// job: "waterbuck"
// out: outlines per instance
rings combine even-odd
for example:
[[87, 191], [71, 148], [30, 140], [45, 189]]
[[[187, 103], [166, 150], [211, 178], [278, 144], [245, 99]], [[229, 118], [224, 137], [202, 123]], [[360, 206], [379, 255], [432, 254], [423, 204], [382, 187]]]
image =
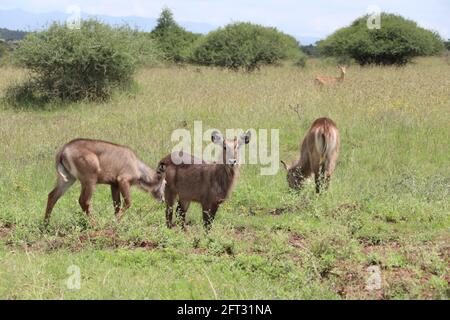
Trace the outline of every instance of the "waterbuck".
[[167, 156], [160, 161], [160, 166], [166, 167], [166, 184], [165, 191], [166, 213], [166, 221], [168, 229], [174, 226], [172, 221], [174, 201], [178, 198], [178, 204], [176, 212], [181, 221], [182, 228], [185, 229], [186, 213], [191, 202], [195, 202], [200, 203], [202, 207], [204, 227], [208, 231], [214, 219], [220, 204], [224, 202], [230, 195], [239, 175], [239, 152], [241, 147], [250, 142], [251, 132], [249, 131], [237, 138], [230, 140], [226, 140], [217, 131], [213, 131], [211, 137], [213, 143], [221, 146], [221, 153], [218, 161], [213, 163], [207, 163], [203, 161], [198, 161], [198, 164], [193, 163], [194, 157], [184, 154], [181, 161], [173, 161], [179, 155], [174, 153]]
[[313, 122], [311, 127], [306, 134], [301, 145], [300, 158], [289, 167], [285, 162], [281, 161], [287, 171], [287, 179], [290, 187], [294, 189], [300, 189], [303, 185], [304, 180], [314, 174], [316, 187], [316, 192], [320, 193], [321, 186], [325, 183], [325, 189], [328, 189], [330, 179], [336, 165], [340, 144], [340, 139], [339, 132], [334, 122], [328, 118], [319, 118]]
[[[119, 221], [124, 213], [131, 205], [130, 186], [136, 185], [145, 191], [150, 193], [160, 201], [164, 201], [164, 167], [159, 167], [157, 172], [150, 168], [141, 161], [132, 150], [126, 147], [100, 140], [77, 139], [69, 142], [57, 153], [56, 160], [57, 182], [55, 188], [49, 193], [44, 223], [48, 225], [52, 210], [58, 199], [70, 188], [77, 179], [81, 184], [81, 192], [79, 203], [91, 222], [93, 222], [90, 212], [90, 200], [97, 184], [107, 184], [111, 186], [111, 193], [116, 216]], [[121, 209], [121, 194], [125, 203]]]
[[339, 77], [319, 76], [318, 75], [315, 79], [315, 82], [320, 85], [332, 84], [334, 83], [343, 82], [345, 78], [346, 71], [346, 67], [344, 66], [338, 66], [339, 69], [341, 73]]

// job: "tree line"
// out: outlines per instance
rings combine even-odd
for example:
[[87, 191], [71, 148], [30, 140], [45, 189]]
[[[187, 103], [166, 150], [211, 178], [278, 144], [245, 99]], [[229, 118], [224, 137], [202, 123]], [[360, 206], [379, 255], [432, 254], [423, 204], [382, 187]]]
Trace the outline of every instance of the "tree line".
[[[142, 32], [126, 26], [113, 27], [94, 20], [83, 20], [79, 29], [72, 29], [64, 24], [54, 23], [47, 30], [27, 34], [14, 52], [14, 63], [31, 71], [29, 81], [21, 86], [10, 88], [8, 95], [12, 101], [27, 101], [32, 97], [41, 101], [58, 100], [74, 101], [83, 100], [107, 100], [115, 88], [123, 88], [131, 85], [134, 71], [141, 65], [152, 66], [170, 63], [175, 64], [186, 63], [227, 68], [234, 70], [254, 71], [265, 65], [275, 65], [289, 60], [299, 66], [305, 66], [306, 56], [297, 39], [274, 28], [245, 22], [232, 23], [204, 35], [188, 32], [176, 22], [171, 11], [165, 7], [158, 18], [156, 27], [150, 32]], [[320, 55], [352, 60], [362, 65], [371, 64], [392, 64], [403, 65], [415, 57], [439, 54], [447, 46], [437, 33], [421, 28], [414, 22], [397, 15], [382, 13], [382, 28], [369, 30], [366, 25], [367, 17], [362, 17], [354, 21], [350, 26], [338, 30], [316, 46], [302, 47], [311, 55]], [[0, 43], [0, 57], [5, 50]]]

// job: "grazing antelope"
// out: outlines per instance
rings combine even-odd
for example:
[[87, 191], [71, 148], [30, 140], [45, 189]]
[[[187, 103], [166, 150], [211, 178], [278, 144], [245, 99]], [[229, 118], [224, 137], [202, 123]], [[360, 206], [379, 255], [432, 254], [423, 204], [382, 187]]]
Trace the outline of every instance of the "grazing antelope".
[[[81, 184], [81, 194], [79, 200], [79, 204], [90, 220], [93, 221], [90, 212], [90, 201], [95, 188], [96, 184], [107, 184], [111, 186], [111, 193], [116, 216], [119, 221], [124, 213], [131, 205], [130, 186], [136, 185], [145, 191], [150, 193], [160, 201], [164, 201], [164, 188], [165, 184], [164, 173], [164, 167], [160, 167], [157, 172], [145, 165], [132, 150], [123, 146], [99, 140], [77, 139], [69, 142], [57, 153], [56, 160], [57, 182], [55, 188], [49, 193], [44, 223], [48, 225], [52, 210], [58, 199], [70, 188], [77, 179]], [[124, 199], [124, 204], [121, 209], [121, 194]]]
[[202, 207], [204, 227], [208, 231], [214, 219], [220, 204], [224, 202], [230, 195], [239, 175], [239, 151], [242, 146], [249, 143], [251, 136], [250, 131], [232, 140], [225, 140], [217, 131], [213, 131], [211, 138], [212, 142], [222, 147], [222, 151], [220, 157], [221, 161], [210, 163], [202, 161], [193, 162], [194, 157], [184, 154], [182, 164], [174, 164], [174, 154], [170, 154], [160, 161], [160, 166], [166, 167], [166, 184], [165, 191], [166, 213], [166, 221], [168, 229], [174, 226], [172, 221], [174, 201], [178, 198], [178, 205], [176, 211], [177, 217], [181, 219], [182, 228], [185, 229], [185, 216], [191, 202], [195, 202], [200, 203]]
[[328, 188], [330, 179], [336, 165], [340, 144], [340, 139], [339, 132], [334, 122], [328, 118], [319, 118], [313, 122], [312, 126], [306, 134], [301, 145], [300, 157], [292, 166], [288, 166], [285, 162], [281, 161], [287, 171], [287, 179], [290, 187], [294, 189], [300, 189], [303, 185], [304, 180], [314, 174], [316, 187], [316, 191], [318, 194], [324, 181], [326, 190]]
[[338, 77], [318, 76], [315, 79], [316, 83], [320, 85], [332, 84], [334, 83], [343, 82], [345, 77], [346, 71], [346, 67], [344, 66], [338, 66], [341, 72], [341, 75]]

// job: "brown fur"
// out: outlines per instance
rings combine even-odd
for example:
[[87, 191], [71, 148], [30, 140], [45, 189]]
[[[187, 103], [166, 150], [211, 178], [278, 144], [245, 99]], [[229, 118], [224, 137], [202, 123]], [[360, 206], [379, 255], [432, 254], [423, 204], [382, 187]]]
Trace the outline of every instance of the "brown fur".
[[[157, 172], [150, 168], [140, 161], [134, 152], [129, 148], [108, 142], [97, 140], [77, 139], [69, 142], [57, 153], [56, 160], [57, 182], [55, 188], [49, 193], [45, 217], [45, 224], [48, 224], [52, 210], [57, 201], [77, 179], [81, 184], [81, 192], [79, 203], [82, 209], [90, 219], [90, 200], [97, 184], [107, 184], [111, 186], [111, 192], [116, 215], [119, 220], [131, 204], [130, 186], [136, 185], [146, 192], [152, 193], [154, 197], [163, 200], [164, 185], [165, 183], [163, 166]], [[121, 194], [124, 199], [124, 204], [121, 209]]]
[[315, 79], [316, 83], [320, 85], [332, 84], [334, 83], [343, 82], [345, 78], [346, 71], [346, 67], [344, 66], [338, 66], [338, 69], [339, 67], [341, 73], [339, 77], [318, 76]]
[[296, 189], [300, 189], [303, 185], [304, 180], [314, 174], [316, 186], [316, 192], [319, 193], [324, 182], [326, 190], [336, 165], [340, 144], [340, 139], [339, 132], [334, 122], [328, 118], [320, 118], [315, 120], [303, 139], [300, 152], [300, 157], [291, 167], [282, 162], [284, 166], [288, 171], [287, 178], [290, 187]]
[[248, 143], [250, 138], [250, 134], [245, 138], [230, 140], [216, 140], [213, 133], [212, 141], [223, 146], [223, 150], [220, 163], [207, 163], [203, 161], [201, 164], [194, 164], [192, 155], [183, 155], [183, 158], [193, 160], [188, 163], [176, 164], [172, 161], [173, 157], [171, 154], [167, 156], [160, 161], [160, 165], [165, 166], [166, 170], [166, 180], [167, 182], [165, 190], [166, 212], [166, 219], [167, 227], [173, 227], [172, 219], [174, 202], [178, 197], [178, 205], [176, 211], [177, 216], [181, 219], [182, 228], [185, 228], [185, 216], [191, 202], [196, 202], [201, 204], [203, 213], [203, 218], [205, 229], [209, 230], [210, 226], [221, 203], [228, 199], [239, 176], [239, 163], [238, 154], [240, 145]]

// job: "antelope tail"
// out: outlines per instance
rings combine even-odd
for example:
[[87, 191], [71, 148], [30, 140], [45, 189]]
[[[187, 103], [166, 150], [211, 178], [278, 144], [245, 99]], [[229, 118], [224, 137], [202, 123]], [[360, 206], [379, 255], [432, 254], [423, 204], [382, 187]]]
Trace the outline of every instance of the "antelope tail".
[[65, 167], [63, 163], [63, 153], [61, 152], [57, 154], [57, 159], [56, 163], [57, 163], [56, 167], [57, 173], [65, 182], [69, 181], [69, 178], [73, 177], [72, 176], [68, 170]]
[[326, 153], [327, 149], [327, 140], [325, 134], [322, 130], [318, 130], [315, 134], [315, 144], [317, 152], [321, 155], [323, 155]]

